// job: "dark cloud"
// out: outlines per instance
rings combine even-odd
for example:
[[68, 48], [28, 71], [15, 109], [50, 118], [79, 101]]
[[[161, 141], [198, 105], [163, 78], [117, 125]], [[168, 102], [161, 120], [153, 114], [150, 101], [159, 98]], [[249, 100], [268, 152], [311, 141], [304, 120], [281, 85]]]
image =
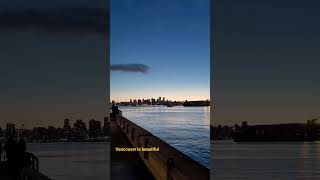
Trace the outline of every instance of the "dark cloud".
[[143, 64], [113, 64], [115, 65], [111, 65], [110, 68], [111, 71], [115, 71], [130, 72], [144, 73], [144, 74], [148, 73], [148, 72], [150, 68], [147, 66]]
[[106, 33], [107, 19], [107, 13], [105, 8], [38, 8], [34, 9], [9, 9], [0, 11], [0, 29], [10, 29], [21, 30], [30, 29], [41, 30], [51, 32], [66, 32], [77, 33], [94, 34], [98, 34], [102, 35]]

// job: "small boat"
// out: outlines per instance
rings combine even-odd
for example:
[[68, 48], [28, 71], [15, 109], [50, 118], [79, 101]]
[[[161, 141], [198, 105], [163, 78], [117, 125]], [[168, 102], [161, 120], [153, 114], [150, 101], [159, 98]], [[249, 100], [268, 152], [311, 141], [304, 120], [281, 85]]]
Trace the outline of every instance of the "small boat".
[[174, 106], [170, 104], [168, 105], [166, 106], [168, 107], [172, 107]]

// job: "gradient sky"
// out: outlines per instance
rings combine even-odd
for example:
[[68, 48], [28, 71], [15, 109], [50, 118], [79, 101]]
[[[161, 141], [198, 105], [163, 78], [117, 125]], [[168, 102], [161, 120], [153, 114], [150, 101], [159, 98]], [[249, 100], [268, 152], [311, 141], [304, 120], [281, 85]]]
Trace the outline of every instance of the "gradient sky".
[[[47, 1], [34, 0], [30, 1], [8, 1], [0, 3], [0, 60], [0, 97], [1, 101], [0, 108], [0, 126], [4, 129], [7, 122], [14, 122], [19, 128], [23, 124], [28, 128], [36, 126], [63, 126], [63, 118], [72, 118], [72, 123], [78, 118], [88, 121], [90, 117], [102, 121], [105, 115], [106, 83], [106, 70], [105, 37], [102, 26], [105, 26], [98, 11], [92, 12], [93, 8], [99, 8], [103, 11], [104, 1]], [[32, 17], [25, 15], [26, 9]]]
[[146, 65], [150, 68], [147, 74], [139, 73], [121, 72], [111, 71], [111, 99], [118, 101], [125, 100], [132, 98], [139, 98], [164, 97], [174, 100], [199, 99], [209, 99], [210, 89], [210, 42], [209, 38], [210, 28], [210, 0], [165, 0], [161, 1], [155, 0], [110, 0], [111, 14], [111, 54], [110, 58], [111, 64], [126, 64], [137, 63]]
[[295, 122], [304, 122], [308, 119], [320, 117], [320, 70], [320, 26], [319, 22], [320, 16], [320, 2], [312, 0], [301, 1], [295, 0], [288, 1], [284, 0], [225, 0], [217, 1], [216, 12], [217, 22], [216, 26], [217, 30], [217, 58], [214, 63], [215, 69], [212, 89], [215, 100], [215, 109], [212, 118], [212, 124], [232, 124], [247, 121], [251, 124], [265, 124]]

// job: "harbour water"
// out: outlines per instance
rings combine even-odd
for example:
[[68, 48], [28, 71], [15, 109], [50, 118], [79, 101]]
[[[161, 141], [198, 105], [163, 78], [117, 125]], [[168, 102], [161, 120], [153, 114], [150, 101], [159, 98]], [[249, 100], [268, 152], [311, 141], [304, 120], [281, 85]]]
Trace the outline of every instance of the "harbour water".
[[93, 180], [91, 179], [100, 180], [106, 180], [109, 172], [109, 158], [107, 152], [109, 148], [109, 144], [101, 142], [94, 143], [76, 142], [69, 142], [67, 143], [41, 143], [27, 144], [28, 151], [34, 153], [39, 159], [40, 165], [39, 167], [41, 172], [50, 178], [54, 180]]
[[224, 140], [220, 141], [211, 141], [212, 155], [211, 157], [212, 161], [212, 169], [211, 174], [215, 180], [221, 180], [228, 179], [239, 180], [250, 179], [268, 180], [272, 179], [290, 180], [296, 179], [301, 180], [320, 179], [320, 142], [292, 142], [262, 143], [235, 143], [232, 141], [227, 141]]
[[210, 120], [210, 107], [190, 107], [176, 106], [172, 107], [160, 106], [127, 106], [123, 107], [118, 107], [122, 110], [123, 116], [140, 126], [144, 128], [161, 139], [182, 152], [203, 165], [210, 168]]
[[[235, 143], [229, 140], [224, 140], [220, 141], [211, 141], [212, 154], [211, 152], [212, 168], [211, 174], [214, 180], [233, 179], [233, 180], [256, 179], [266, 180], [273, 179], [289, 180], [294, 179], [303, 180], [316, 179], [320, 179], [320, 142], [290, 142], [286, 143], [282, 142], [274, 143]], [[38, 156], [40, 161], [40, 171], [55, 180], [92, 180], [90, 179], [102, 180], [108, 177], [109, 170], [108, 166], [110, 159], [108, 156], [109, 143], [88, 143], [80, 142], [78, 143], [42, 143], [28, 144], [28, 150]], [[193, 151], [199, 152], [204, 151], [192, 144], [196, 144], [201, 143], [189, 137], [193, 131], [187, 130], [185, 133], [177, 134], [176, 139], [181, 138], [177, 143], [169, 134], [175, 134], [170, 127], [165, 133], [165, 137], [171, 140], [171, 146], [175, 142], [175, 146], [185, 153], [192, 157], [201, 161], [203, 157], [197, 157], [197, 154], [192, 154]], [[130, 114], [137, 117], [140, 113], [134, 112], [134, 108]], [[196, 109], [187, 109], [184, 111], [201, 111]], [[160, 130], [154, 127], [154, 131], [160, 133]], [[181, 109], [177, 108], [175, 111], [181, 112]], [[175, 115], [176, 118], [183, 115]], [[203, 145], [203, 150], [207, 147]], [[190, 151], [190, 147], [195, 149]], [[182, 129], [177, 132], [183, 132]], [[194, 140], [194, 143], [190, 141]]]

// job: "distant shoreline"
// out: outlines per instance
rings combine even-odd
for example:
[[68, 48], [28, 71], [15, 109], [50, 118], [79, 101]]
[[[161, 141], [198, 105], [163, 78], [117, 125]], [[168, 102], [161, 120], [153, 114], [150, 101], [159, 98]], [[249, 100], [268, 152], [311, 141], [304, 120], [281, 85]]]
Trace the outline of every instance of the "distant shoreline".
[[[84, 140], [80, 141], [72, 140], [69, 141], [65, 140], [67, 141], [62, 140], [50, 141], [27, 141], [28, 144], [32, 144], [47, 143], [63, 143], [78, 142], [82, 142], [86, 143], [95, 142], [110, 142], [110, 137], [105, 137], [105, 139], [97, 140]], [[1, 141], [1, 143], [5, 143], [5, 141]]]
[[[157, 107], [161, 106], [164, 107], [168, 107], [165, 105], [119, 105], [119, 107]], [[210, 107], [210, 105], [208, 106], [190, 106], [176, 105], [177, 106], [173, 105], [173, 107]]]
[[111, 141], [66, 141], [68, 142], [64, 141], [55, 141], [51, 142], [27, 142], [27, 144], [43, 144], [58, 143], [64, 144], [73, 143], [108, 143]]

